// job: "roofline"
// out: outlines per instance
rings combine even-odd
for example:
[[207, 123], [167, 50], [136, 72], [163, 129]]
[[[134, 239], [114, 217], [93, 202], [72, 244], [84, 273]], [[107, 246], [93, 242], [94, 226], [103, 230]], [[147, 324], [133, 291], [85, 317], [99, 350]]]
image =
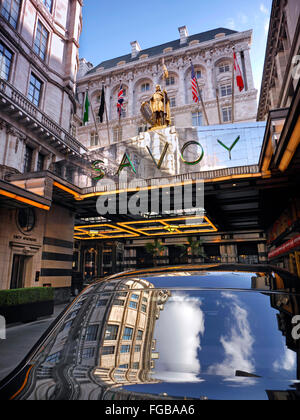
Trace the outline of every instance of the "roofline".
[[[251, 29], [241, 32], [237, 32], [218, 39], [213, 39], [206, 41], [200, 43], [195, 45], [187, 45], [179, 48], [163, 55], [166, 58], [171, 57], [178, 54], [183, 55], [188, 51], [198, 50], [200, 45], [204, 49], [212, 47], [212, 43], [215, 44], [220, 44], [224, 42], [224, 40], [233, 42], [238, 41], [242, 38], [249, 38], [251, 44], [252, 41], [253, 29]], [[140, 61], [138, 57], [132, 61], [125, 64], [121, 66], [117, 66], [109, 68], [100, 71], [96, 68], [100, 68], [102, 63], [110, 60], [106, 60], [96, 66], [87, 73], [82, 77], [77, 80], [77, 86], [93, 79], [99, 77], [99, 75], [104, 76], [113, 72], [117, 72], [122, 71], [122, 72], [128, 68], [135, 67], [139, 64], [149, 63], [157, 61], [157, 58], [163, 54], [159, 54]], [[146, 49], [142, 50], [140, 54], [142, 54], [146, 51], [152, 48], [156, 48], [161, 46], [168, 45], [172, 42], [181, 41], [178, 39], [173, 41]], [[122, 62], [122, 58], [129, 57], [130, 53], [129, 54], [113, 58], [111, 60], [115, 60], [120, 59]], [[219, 28], [222, 29], [227, 29], [225, 28]], [[195, 36], [200, 34], [196, 34]]]

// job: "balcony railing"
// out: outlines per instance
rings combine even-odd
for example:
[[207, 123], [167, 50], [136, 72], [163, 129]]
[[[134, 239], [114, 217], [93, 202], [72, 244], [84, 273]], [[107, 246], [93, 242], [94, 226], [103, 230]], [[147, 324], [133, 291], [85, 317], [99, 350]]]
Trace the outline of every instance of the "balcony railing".
[[2, 97], [2, 105], [6, 103], [4, 102], [8, 100], [8, 104], [18, 108], [21, 112], [25, 113], [25, 117], [29, 117], [33, 124], [37, 124], [43, 129], [51, 135], [55, 137], [58, 142], [63, 144], [68, 149], [74, 152], [79, 153], [81, 148], [85, 149], [80, 143], [65, 130], [57, 124], [43, 112], [37, 107], [33, 104], [21, 93], [13, 86], [5, 80], [0, 79], [0, 93]]

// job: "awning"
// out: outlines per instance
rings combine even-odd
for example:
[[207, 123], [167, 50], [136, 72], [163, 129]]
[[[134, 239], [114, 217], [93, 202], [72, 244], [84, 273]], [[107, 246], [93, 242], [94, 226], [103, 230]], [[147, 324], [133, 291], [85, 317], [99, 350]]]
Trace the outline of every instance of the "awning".
[[297, 235], [296, 237], [290, 240], [281, 246], [269, 253], [269, 259], [274, 259], [277, 257], [287, 253], [292, 250], [293, 250], [298, 247], [300, 247], [300, 235]]

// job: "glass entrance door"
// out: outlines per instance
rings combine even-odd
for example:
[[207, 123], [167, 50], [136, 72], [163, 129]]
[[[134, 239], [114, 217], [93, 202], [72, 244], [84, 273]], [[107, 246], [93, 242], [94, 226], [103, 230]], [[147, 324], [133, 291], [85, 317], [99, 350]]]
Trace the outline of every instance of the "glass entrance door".
[[22, 255], [15, 255], [14, 254], [13, 259], [11, 282], [10, 288], [12, 289], [16, 289], [23, 288], [24, 286], [24, 279], [25, 265], [26, 257]]

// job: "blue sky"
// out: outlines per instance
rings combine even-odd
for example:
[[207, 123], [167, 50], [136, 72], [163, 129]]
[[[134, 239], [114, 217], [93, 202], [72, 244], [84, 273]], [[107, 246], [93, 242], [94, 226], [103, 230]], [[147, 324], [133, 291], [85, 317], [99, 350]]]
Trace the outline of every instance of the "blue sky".
[[102, 61], [130, 53], [131, 49], [130, 42], [138, 40], [143, 49], [174, 40], [179, 38], [178, 27], [186, 25], [190, 35], [221, 27], [242, 31], [253, 28], [253, 43], [251, 53], [255, 85], [259, 90], [261, 81], [272, 0], [229, 0], [225, 2], [221, 0], [199, 1], [185, 0], [153, 0], [146, 2], [141, 0], [113, 1], [85, 0], [83, 10], [83, 30], [80, 41], [80, 57], [86, 59], [96, 65]]

